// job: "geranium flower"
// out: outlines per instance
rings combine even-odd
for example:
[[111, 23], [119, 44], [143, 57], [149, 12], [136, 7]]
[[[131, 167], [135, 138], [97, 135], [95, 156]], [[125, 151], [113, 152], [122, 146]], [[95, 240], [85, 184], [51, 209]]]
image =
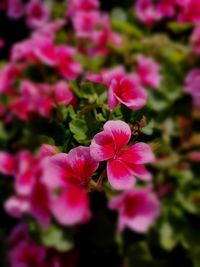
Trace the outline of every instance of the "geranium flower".
[[196, 68], [196, 69], [191, 70], [188, 74], [185, 81], [185, 86], [184, 91], [190, 95], [192, 96], [194, 106], [198, 108], [200, 107], [200, 69]]
[[26, 17], [27, 25], [31, 28], [37, 28], [41, 27], [47, 23], [50, 17], [50, 11], [47, 5], [40, 0], [30, 0], [25, 7], [25, 11], [27, 18]]
[[87, 147], [80, 146], [70, 150], [69, 154], [63, 153], [59, 153], [49, 159], [44, 173], [43, 180], [49, 186], [53, 188], [64, 188], [72, 186], [86, 186], [88, 183], [92, 175], [98, 167], [98, 162], [93, 159], [90, 154], [90, 149]]
[[132, 188], [135, 180], [134, 176], [139, 177], [144, 180], [150, 180], [151, 174], [145, 169], [144, 164], [154, 161], [154, 156], [150, 148], [147, 144], [141, 142], [133, 145], [127, 148], [126, 147], [131, 137], [131, 130], [128, 124], [122, 121], [109, 121], [104, 124], [103, 131], [95, 135], [93, 139], [90, 147], [90, 151], [91, 155], [95, 160], [99, 161], [103, 161], [107, 160], [107, 171], [108, 179], [113, 188], [120, 190]]
[[90, 219], [91, 215], [89, 207], [89, 198], [86, 190], [82, 188], [78, 187], [71, 187], [67, 189], [66, 189], [59, 194], [59, 196], [54, 197], [53, 201], [52, 199], [51, 210], [52, 212], [57, 221], [64, 225], [73, 225], [79, 223], [84, 223], [88, 221]]
[[121, 231], [126, 227], [134, 231], [139, 233], [143, 233], [147, 231], [157, 217], [159, 213], [160, 207], [158, 199], [151, 193], [150, 189], [142, 188], [144, 189], [133, 189], [125, 192], [118, 196], [117, 196], [110, 200], [109, 207], [111, 209], [118, 211], [119, 215], [118, 220], [118, 230]]
[[148, 86], [152, 88], [158, 88], [160, 85], [161, 80], [161, 76], [159, 72], [160, 66], [151, 58], [146, 57], [142, 54], [138, 56], [137, 61], [137, 65], [136, 72], [140, 80], [141, 84], [145, 85], [143, 86]]

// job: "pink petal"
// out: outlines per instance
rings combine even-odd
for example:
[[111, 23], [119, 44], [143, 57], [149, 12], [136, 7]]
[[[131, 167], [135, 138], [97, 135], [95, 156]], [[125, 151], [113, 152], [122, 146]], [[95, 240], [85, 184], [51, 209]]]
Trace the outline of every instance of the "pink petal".
[[0, 172], [6, 175], [10, 175], [14, 174], [15, 170], [15, 160], [13, 156], [5, 152], [0, 152]]
[[47, 227], [50, 221], [50, 213], [49, 209], [50, 201], [50, 197], [49, 192], [46, 186], [43, 184], [39, 182], [36, 182], [34, 186], [30, 196], [30, 213], [45, 227]]
[[78, 188], [71, 188], [61, 193], [61, 195], [54, 200], [52, 204], [52, 212], [57, 220], [58, 220], [58, 222], [64, 225], [73, 225], [78, 223], [82, 223], [86, 222], [90, 218], [89, 201], [87, 193], [85, 190]]
[[24, 198], [22, 198], [15, 196], [13, 196], [6, 200], [5, 204], [4, 202], [4, 207], [7, 213], [12, 216], [16, 218], [20, 218], [24, 213], [28, 213], [29, 211], [29, 203], [28, 199]]
[[142, 180], [146, 181], [150, 181], [152, 178], [152, 174], [142, 165], [127, 164], [131, 170], [134, 176], [138, 177]]
[[155, 161], [155, 157], [149, 145], [142, 142], [137, 143], [129, 147], [122, 153], [120, 157], [123, 161], [128, 162], [134, 164], [141, 164], [150, 163]]
[[107, 121], [104, 126], [104, 131], [112, 135], [115, 145], [115, 153], [119, 153], [125, 147], [129, 141], [131, 137], [131, 130], [128, 124], [122, 121], [118, 120], [114, 121], [115, 120], [109, 120], [111, 121]]
[[108, 106], [110, 110], [112, 110], [116, 107], [119, 102], [115, 96], [115, 95], [113, 91], [113, 87], [116, 86], [117, 86], [117, 82], [114, 78], [111, 83], [111, 85], [108, 90]]
[[113, 90], [114, 94], [118, 101], [122, 103], [131, 109], [136, 110], [141, 108], [146, 104], [148, 95], [144, 89], [134, 80], [136, 79], [129, 78], [125, 78], [119, 82], [121, 83], [117, 85], [113, 85]]
[[64, 81], [59, 81], [58, 83], [54, 85], [55, 94], [56, 100], [59, 104], [63, 104], [67, 105], [68, 104], [72, 101], [73, 97], [73, 94], [69, 87], [69, 85]]
[[102, 132], [99, 133], [95, 135], [90, 146], [90, 151], [91, 155], [95, 160], [99, 161], [103, 161], [114, 157], [114, 149], [115, 145], [112, 137], [111, 134], [102, 131]]
[[121, 190], [130, 189], [134, 184], [134, 178], [132, 175], [131, 171], [127, 166], [126, 164], [119, 160], [109, 160], [107, 164], [107, 171], [108, 179], [112, 187], [117, 190]]
[[75, 148], [70, 150], [69, 154], [68, 154], [71, 167], [75, 172], [77, 177], [81, 183], [82, 184], [86, 184], [89, 180], [92, 175], [96, 170], [98, 167], [99, 163], [91, 157], [90, 153], [90, 149], [89, 147], [79, 146]]
[[65, 176], [67, 176], [74, 177], [70, 166], [68, 161], [68, 155], [64, 153], [59, 153], [55, 155], [47, 159], [47, 160], [45, 163], [44, 169], [44, 173], [42, 179], [43, 182], [51, 188], [67, 187], [66, 186]]

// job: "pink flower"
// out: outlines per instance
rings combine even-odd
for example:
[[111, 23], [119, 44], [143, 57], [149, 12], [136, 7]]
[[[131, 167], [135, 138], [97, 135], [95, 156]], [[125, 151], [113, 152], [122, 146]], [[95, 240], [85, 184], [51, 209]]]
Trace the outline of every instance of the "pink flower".
[[196, 68], [189, 72], [186, 78], [185, 82], [185, 86], [184, 91], [192, 96], [194, 105], [195, 107], [200, 108], [200, 69]]
[[119, 231], [123, 231], [125, 227], [127, 227], [135, 232], [142, 233], [146, 232], [158, 216], [160, 208], [159, 202], [155, 196], [151, 193], [149, 189], [144, 188], [142, 189], [133, 189], [125, 192], [120, 195], [115, 197], [110, 201], [109, 206], [112, 210], [117, 210], [119, 214], [118, 227]]
[[191, 40], [190, 40], [193, 47], [194, 51], [197, 55], [200, 55], [200, 26], [197, 26], [194, 30], [191, 37]]
[[49, 159], [46, 164], [43, 180], [49, 187], [55, 188], [59, 187], [63, 188], [71, 186], [86, 186], [88, 183], [92, 175], [98, 167], [98, 162], [93, 159], [90, 155], [90, 149], [87, 147], [80, 146], [73, 149], [67, 154], [63, 153], [59, 153]]
[[146, 104], [148, 95], [147, 94], [144, 89], [140, 85], [138, 77], [135, 75], [127, 75], [123, 66], [119, 66], [109, 70], [104, 70], [99, 74], [88, 74], [86, 78], [87, 79], [94, 82], [98, 82], [103, 84], [107, 86], [109, 88], [108, 91], [108, 106], [111, 110], [115, 108], [118, 104], [119, 103], [121, 103], [134, 110], [141, 108]]
[[189, 159], [194, 162], [200, 162], [200, 151], [193, 151], [195, 152], [191, 152], [189, 155]]
[[21, 73], [21, 69], [17, 66], [14, 64], [7, 64], [7, 65], [3, 67], [0, 71], [0, 93], [5, 93], [9, 92], [9, 91], [13, 85], [16, 80], [16, 79]]
[[24, 5], [22, 0], [8, 0], [7, 13], [8, 17], [12, 18], [13, 19], [17, 19], [21, 18], [24, 14]]
[[59, 81], [58, 83], [54, 85], [55, 96], [56, 98], [57, 103], [67, 105], [67, 104], [71, 104], [73, 101], [75, 97], [70, 89], [68, 84], [64, 81]]
[[147, 94], [143, 88], [141, 87], [137, 77], [133, 76], [126, 76], [119, 81], [115, 80], [117, 79], [112, 79], [111, 83], [109, 87], [108, 96], [108, 105], [109, 109], [113, 110], [118, 104], [119, 103], [121, 103], [131, 109], [136, 110], [141, 108], [146, 104], [148, 95]]
[[158, 88], [160, 85], [161, 77], [159, 71], [160, 68], [158, 64], [152, 59], [144, 56], [145, 55], [140, 55], [137, 60], [137, 67], [136, 71], [138, 76], [139, 76], [140, 80], [143, 85], [148, 86], [154, 88]]
[[147, 144], [143, 143], [138, 143], [127, 148], [126, 147], [131, 137], [131, 130], [128, 124], [122, 121], [109, 121], [104, 124], [103, 131], [95, 135], [93, 139], [90, 147], [90, 151], [91, 155], [94, 159], [98, 161], [102, 161], [107, 160], [107, 173], [108, 179], [113, 188], [120, 190], [128, 189], [132, 187], [135, 180], [134, 176], [140, 177], [143, 180], [147, 180], [147, 181], [151, 179], [151, 174], [145, 169], [144, 164], [154, 161], [154, 156], [150, 148]]
[[82, 188], [76, 187], [70, 187], [62, 192], [57, 198], [56, 196], [52, 202], [51, 209], [51, 210], [54, 216], [57, 220], [60, 223], [64, 225], [73, 225], [79, 223], [84, 223], [88, 221], [90, 219], [91, 215], [89, 208], [89, 199], [86, 190]]
[[51, 197], [50, 192], [47, 187], [46, 185], [39, 181], [35, 181], [35, 182], [32, 188], [30, 196], [30, 204], [29, 213], [43, 225], [43, 227], [48, 227], [48, 226], [50, 222], [50, 205]]
[[17, 246], [13, 247], [9, 253], [9, 258], [10, 266], [13, 267], [24, 267], [37, 266], [41, 266], [45, 259], [46, 249], [40, 246], [38, 246], [30, 242], [31, 241], [22, 240]]
[[77, 10], [88, 11], [96, 9], [100, 8], [99, 7], [99, 1], [97, 0], [67, 0], [68, 4], [69, 3], [68, 13], [70, 16], [74, 16], [73, 15]]
[[26, 10], [25, 10], [27, 17], [27, 25], [31, 28], [38, 28], [42, 26], [47, 23], [50, 17], [50, 11], [47, 5], [40, 0], [30, 0], [26, 6]]
[[86, 38], [91, 38], [95, 29], [95, 26], [97, 31], [98, 24], [100, 27], [103, 18], [101, 18], [101, 13], [95, 10], [93, 11], [77, 11], [73, 17], [72, 18], [73, 25], [75, 30], [76, 34], [77, 37]]
[[41, 115], [43, 117], [49, 117], [52, 107], [53, 103], [53, 99], [51, 95], [52, 91], [51, 87], [45, 84], [33, 84], [31, 81], [25, 80], [21, 82], [20, 89], [20, 95], [16, 98], [15, 98], [11, 101], [10, 106], [11, 111], [21, 119], [26, 120], [30, 118], [31, 114], [37, 113]]
[[136, 16], [137, 16], [139, 20], [148, 25], [150, 25], [152, 24], [156, 21], [160, 19], [160, 14], [156, 9], [152, 2], [152, 0], [137, 0], [136, 4], [135, 5], [135, 10]]
[[0, 49], [4, 47], [5, 45], [5, 40], [2, 38], [0, 38]]
[[30, 211], [30, 204], [28, 200], [26, 198], [17, 196], [10, 196], [12, 197], [8, 198], [4, 204], [4, 208], [7, 213], [11, 216], [15, 218], [19, 218], [24, 214], [28, 214]]
[[188, 0], [187, 2], [186, 0], [182, 10], [181, 11], [178, 17], [178, 20], [181, 22], [185, 23], [190, 23], [199, 24], [200, 22], [200, 4], [199, 0]]
[[74, 56], [76, 52], [76, 50], [70, 47], [65, 45], [60, 45], [56, 50], [56, 58], [57, 56], [56, 65], [58, 69], [58, 70], [63, 77], [67, 79], [72, 80], [78, 77], [79, 74], [81, 73], [82, 69], [81, 65], [73, 59]]
[[42, 181], [43, 174], [46, 162], [48, 158], [56, 153], [55, 147], [49, 145], [45, 145], [46, 149], [43, 145], [39, 152], [36, 156], [32, 155], [29, 151], [23, 150], [12, 156], [12, 159], [14, 167], [11, 173], [15, 177], [14, 184], [15, 190], [15, 194], [6, 201], [4, 205], [5, 209], [11, 216], [19, 218], [24, 214], [28, 214], [32, 216], [40, 222], [44, 226], [42, 227], [47, 227], [50, 221], [50, 213], [51, 193], [47, 186]]
[[12, 175], [15, 171], [15, 162], [14, 157], [10, 154], [6, 152], [0, 151], [0, 172], [6, 175]]

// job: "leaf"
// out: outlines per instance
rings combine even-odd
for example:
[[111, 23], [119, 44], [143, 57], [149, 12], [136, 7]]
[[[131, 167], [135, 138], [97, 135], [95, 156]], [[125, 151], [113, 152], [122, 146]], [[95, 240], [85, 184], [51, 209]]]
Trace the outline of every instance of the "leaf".
[[41, 235], [41, 241], [43, 245], [49, 248], [54, 248], [59, 251], [61, 252], [65, 252], [70, 250], [73, 246], [73, 241], [70, 236], [68, 239], [65, 237], [64, 236], [64, 232], [59, 228], [54, 225], [50, 225], [47, 230], [42, 230]]
[[160, 227], [160, 231], [159, 229], [160, 235], [160, 241], [161, 245], [165, 250], [169, 250], [169, 251], [173, 249], [176, 245], [178, 241], [178, 234], [174, 232], [173, 228], [172, 227], [168, 222], [164, 222]]
[[87, 139], [87, 134], [88, 128], [87, 130], [86, 122], [84, 120], [83, 116], [81, 117], [77, 117], [74, 119], [69, 123], [69, 127], [74, 136], [74, 137], [77, 141], [81, 143]]

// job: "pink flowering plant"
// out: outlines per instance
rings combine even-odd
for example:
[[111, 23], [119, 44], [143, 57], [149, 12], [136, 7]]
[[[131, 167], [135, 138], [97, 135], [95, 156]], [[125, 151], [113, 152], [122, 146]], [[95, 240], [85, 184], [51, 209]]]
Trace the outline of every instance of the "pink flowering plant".
[[0, 198], [1, 205], [0, 252], [2, 267], [56, 267], [109, 266], [118, 267], [149, 266], [170, 267], [176, 266], [189, 267], [200, 267], [200, 231], [199, 227], [200, 215], [200, 127], [200, 1], [196, 0], [138, 0], [134, 1], [74, 0], [49, 1], [35, 0], [3, 0], [0, 4], [0, 59]]

